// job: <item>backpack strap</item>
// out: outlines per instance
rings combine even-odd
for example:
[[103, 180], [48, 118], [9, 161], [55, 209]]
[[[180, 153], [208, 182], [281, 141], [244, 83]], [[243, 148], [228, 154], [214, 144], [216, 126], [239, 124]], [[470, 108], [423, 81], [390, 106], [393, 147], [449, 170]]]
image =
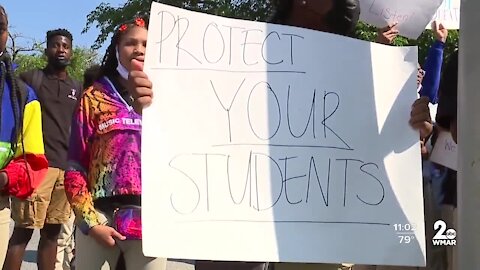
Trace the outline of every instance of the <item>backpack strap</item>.
[[28, 71], [21, 74], [20, 77], [23, 81], [32, 87], [35, 91], [39, 91], [41, 88], [42, 83], [44, 78], [44, 74], [43, 70], [38, 69], [35, 69]]
[[26, 105], [29, 93], [28, 90], [28, 85], [23, 81], [22, 80], [15, 77], [16, 83], [19, 89], [19, 91], [18, 95], [20, 112], [23, 116], [23, 111]]
[[39, 91], [41, 89], [42, 81], [43, 83], [44, 74], [43, 70], [42, 70], [37, 69], [33, 70], [33, 75], [32, 88], [33, 86], [35, 91]]

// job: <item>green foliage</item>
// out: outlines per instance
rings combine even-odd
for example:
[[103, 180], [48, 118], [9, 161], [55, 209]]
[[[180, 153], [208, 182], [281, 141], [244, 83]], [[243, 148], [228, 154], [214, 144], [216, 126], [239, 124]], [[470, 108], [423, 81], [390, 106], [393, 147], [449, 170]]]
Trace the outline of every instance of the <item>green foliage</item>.
[[71, 64], [67, 69], [71, 77], [83, 82], [83, 76], [86, 69], [95, 64], [99, 64], [99, 58], [97, 53], [94, 49], [77, 47], [73, 51], [73, 56], [71, 60]]
[[[417, 40], [411, 41], [411, 45], [416, 45], [419, 49], [419, 55], [420, 63], [422, 64], [427, 55], [429, 48], [435, 39], [433, 32], [430, 30], [426, 30]], [[459, 30], [449, 30], [449, 33], [446, 44], [445, 43], [444, 58], [447, 59], [451, 55], [454, 50], [458, 48], [459, 40]]]
[[[266, 21], [272, 13], [275, 0], [154, 0], [158, 2], [187, 9], [226, 17], [246, 19], [251, 20]], [[112, 7], [104, 3], [101, 4], [87, 16], [87, 23], [84, 32], [88, 31], [94, 25], [100, 29], [100, 34], [92, 48], [99, 48], [106, 40], [109, 34], [113, 32], [116, 27], [126, 21], [140, 15], [148, 15], [152, 1], [150, 0], [127, 0], [124, 5], [117, 7]], [[394, 45], [399, 46], [419, 46], [419, 63], [423, 63], [430, 47], [434, 41], [432, 31], [427, 30], [416, 40], [410, 40], [403, 37], [399, 37], [394, 41]], [[376, 28], [363, 23], [359, 23], [356, 32], [358, 38], [369, 41], [374, 41], [377, 35]], [[445, 52], [446, 59], [458, 45], [458, 31], [449, 31], [449, 37], [447, 41]]]
[[36, 53], [34, 54], [18, 54], [15, 59], [15, 62], [18, 66], [15, 72], [19, 74], [32, 69], [39, 69], [45, 67], [47, 63], [46, 57], [42, 54]]
[[[427, 55], [429, 49], [435, 40], [434, 33], [430, 30], [425, 30], [422, 34], [417, 40], [413, 40], [405, 38], [400, 36], [395, 39], [394, 44], [396, 46], [418, 46], [419, 50], [419, 61], [422, 65]], [[361, 22], [357, 25], [356, 34], [359, 39], [374, 42], [377, 36], [377, 29], [373, 26]], [[447, 60], [449, 56], [458, 46], [459, 34], [459, 30], [450, 30], [446, 44], [444, 54]]]
[[[71, 60], [71, 65], [67, 69], [70, 76], [80, 81], [84, 80], [83, 79], [83, 75], [86, 69], [92, 65], [98, 63], [98, 58], [97, 54], [94, 50], [80, 47], [76, 47], [73, 51], [73, 56]], [[18, 67], [15, 72], [18, 74], [33, 69], [39, 69], [44, 68], [47, 64], [47, 60], [44, 54], [39, 52], [36, 52], [31, 54], [18, 54], [15, 59], [15, 63], [19, 66]]]
[[270, 3], [276, 0], [183, 0], [127, 0], [125, 4], [117, 7], [113, 7], [106, 3], [102, 3], [87, 16], [87, 22], [83, 32], [87, 31], [94, 26], [100, 30], [100, 33], [92, 47], [97, 50], [106, 41], [109, 35], [114, 32], [115, 28], [126, 21], [130, 20], [136, 16], [144, 16], [149, 14], [150, 8], [152, 2], [158, 2], [174, 6], [215, 15], [233, 18], [239, 18], [253, 20], [266, 20], [271, 12], [272, 6]]

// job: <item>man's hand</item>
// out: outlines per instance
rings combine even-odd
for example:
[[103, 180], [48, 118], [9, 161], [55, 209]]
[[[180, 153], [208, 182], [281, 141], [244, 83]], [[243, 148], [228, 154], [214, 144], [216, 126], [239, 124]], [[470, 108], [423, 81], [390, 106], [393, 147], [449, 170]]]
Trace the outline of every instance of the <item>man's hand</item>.
[[378, 34], [376, 40], [376, 42], [388, 45], [391, 45], [396, 37], [397, 37], [399, 32], [396, 28], [397, 23], [394, 23], [394, 24], [386, 26], [386, 27], [380, 29], [379, 28], [377, 32]]
[[431, 117], [429, 107], [428, 108], [429, 101], [428, 97], [421, 97], [414, 102], [412, 106], [411, 113], [410, 121], [409, 122], [412, 127], [420, 132], [420, 139], [423, 141], [430, 136], [433, 131], [433, 126]]
[[119, 240], [123, 240], [122, 241], [126, 239], [126, 237], [117, 232], [115, 229], [109, 226], [101, 225], [97, 225], [92, 228], [91, 228], [89, 232], [89, 236], [90, 236], [96, 240], [100, 245], [107, 247], [111, 247], [115, 246], [116, 242], [115, 238], [116, 239]]
[[436, 39], [441, 42], [444, 43], [446, 43], [448, 35], [448, 30], [440, 23], [435, 22], [437, 21], [433, 21], [432, 24], [432, 29]]
[[141, 114], [143, 109], [147, 107], [152, 103], [153, 95], [152, 82], [148, 78], [147, 74], [143, 72], [143, 63], [137, 60], [133, 59], [131, 63], [132, 70], [129, 74], [128, 82], [129, 84], [129, 91], [132, 96], [134, 100], [133, 107], [137, 113]]

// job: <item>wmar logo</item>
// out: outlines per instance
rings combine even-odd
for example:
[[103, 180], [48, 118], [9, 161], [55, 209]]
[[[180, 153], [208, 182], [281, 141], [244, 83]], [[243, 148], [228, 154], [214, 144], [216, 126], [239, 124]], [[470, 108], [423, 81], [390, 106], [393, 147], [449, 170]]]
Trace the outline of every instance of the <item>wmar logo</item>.
[[71, 92], [68, 96], [70, 99], [77, 100], [76, 93], [77, 90], [72, 88], [71, 91]]
[[437, 231], [435, 235], [432, 240], [434, 246], [455, 246], [456, 244], [456, 230], [454, 229], [447, 229], [446, 223], [442, 220], [439, 220], [434, 223], [434, 230]]

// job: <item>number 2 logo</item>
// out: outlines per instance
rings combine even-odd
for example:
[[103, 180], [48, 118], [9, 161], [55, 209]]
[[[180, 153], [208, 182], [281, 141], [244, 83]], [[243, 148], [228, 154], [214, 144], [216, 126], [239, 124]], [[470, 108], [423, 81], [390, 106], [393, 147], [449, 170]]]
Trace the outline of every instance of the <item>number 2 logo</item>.
[[447, 231], [447, 226], [445, 222], [443, 220], [439, 220], [434, 223], [434, 230], [437, 231], [433, 239], [444, 240], [448, 240], [455, 239], [456, 237], [456, 231], [453, 229], [448, 229]]

